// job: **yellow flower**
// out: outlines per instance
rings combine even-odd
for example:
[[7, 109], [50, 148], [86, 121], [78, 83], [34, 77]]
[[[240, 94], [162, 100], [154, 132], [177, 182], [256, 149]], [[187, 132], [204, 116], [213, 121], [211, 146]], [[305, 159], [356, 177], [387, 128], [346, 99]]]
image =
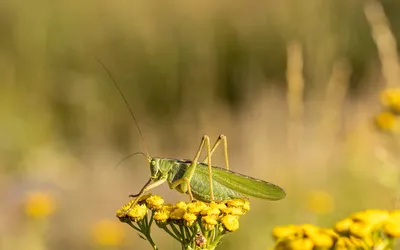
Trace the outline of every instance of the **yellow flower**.
[[187, 204], [185, 202], [181, 201], [179, 202], [174, 206], [177, 208], [186, 210], [187, 208]]
[[354, 245], [349, 238], [345, 237], [340, 237], [337, 241], [335, 245], [335, 250], [337, 249], [337, 250], [341, 249], [340, 250], [344, 249], [345, 250], [350, 249], [354, 249], [355, 246]]
[[160, 223], [164, 223], [168, 220], [170, 216], [170, 212], [167, 210], [159, 210], [154, 213], [154, 217], [153, 217], [156, 222]]
[[305, 224], [301, 226], [302, 229], [304, 233], [304, 235], [309, 236], [310, 236], [319, 232], [320, 230], [321, 229], [316, 226], [311, 224]]
[[146, 203], [148, 208], [152, 210], [156, 210], [160, 209], [163, 205], [164, 203], [164, 199], [157, 195], [153, 195], [155, 196], [151, 196], [146, 199]]
[[144, 205], [146, 204], [140, 204], [142, 205], [137, 205], [133, 206], [130, 210], [127, 211], [127, 215], [132, 221], [136, 222], [142, 220], [147, 214], [148, 208]]
[[305, 238], [298, 238], [300, 239], [295, 239], [289, 242], [289, 249], [298, 250], [311, 250], [314, 248], [314, 244], [311, 239]]
[[385, 224], [383, 228], [384, 228], [385, 233], [391, 237], [397, 238], [400, 237], [400, 225], [398, 221], [391, 221], [386, 224]]
[[324, 191], [320, 190], [311, 191], [307, 199], [307, 205], [309, 210], [317, 214], [326, 214], [332, 212], [334, 208], [334, 200], [332, 196], [328, 193]]
[[393, 88], [391, 89], [387, 89], [381, 92], [381, 101], [382, 105], [391, 109], [396, 112], [399, 112], [400, 110], [400, 89], [397, 89]]
[[349, 231], [350, 230], [350, 226], [353, 224], [353, 220], [349, 218], [345, 218], [347, 219], [344, 219], [336, 223], [335, 228], [336, 231], [340, 233], [345, 233]]
[[375, 121], [378, 128], [384, 131], [395, 132], [399, 132], [400, 128], [399, 122], [399, 118], [394, 114], [391, 112], [385, 111], [383, 112], [382, 112], [375, 117]]
[[226, 205], [229, 207], [243, 207], [246, 201], [242, 199], [234, 199], [226, 201]]
[[244, 213], [242, 209], [238, 207], [227, 207], [223, 209], [220, 210], [225, 214], [229, 214], [239, 216], [243, 215]]
[[216, 207], [207, 207], [203, 209], [200, 213], [201, 215], [206, 216], [218, 216], [220, 214], [220, 210]]
[[184, 215], [186, 212], [186, 210], [181, 208], [176, 208], [171, 212], [170, 217], [170, 218], [174, 220], [178, 220], [182, 219]]
[[125, 238], [125, 232], [122, 227], [121, 224], [115, 221], [107, 220], [101, 220], [94, 225], [92, 231], [92, 237], [94, 242], [99, 245], [106, 246], [120, 246]]
[[185, 226], [192, 226], [197, 219], [197, 216], [195, 214], [189, 213], [185, 213], [183, 217], [183, 220], [185, 220]]
[[40, 191], [36, 191], [38, 192], [33, 192], [28, 194], [26, 198], [25, 205], [25, 214], [30, 217], [33, 218], [44, 218], [54, 213], [56, 206], [54, 198], [51, 193]]
[[283, 226], [275, 227], [272, 232], [273, 237], [276, 239], [280, 239], [292, 237], [297, 237], [298, 235], [302, 235], [302, 230], [299, 226], [293, 225], [289, 225], [287, 226]]
[[204, 202], [198, 201], [194, 201], [196, 202], [192, 202], [188, 204], [187, 205], [187, 211], [190, 213], [197, 215], [204, 209], [208, 207], [207, 206]]
[[353, 221], [358, 221], [363, 222], [369, 224], [373, 226], [381, 224], [385, 222], [389, 218], [389, 214], [387, 211], [377, 210], [366, 210], [357, 213], [353, 215], [352, 216]]
[[320, 232], [315, 232], [310, 235], [309, 236], [309, 237], [317, 248], [328, 249], [334, 244], [334, 241], [330, 235]]
[[389, 220], [399, 221], [400, 223], [400, 210], [396, 210], [392, 211], [389, 215], [390, 216]]
[[373, 231], [373, 229], [374, 229], [372, 225], [361, 222], [355, 222], [350, 226], [350, 230], [351, 234], [360, 238], [369, 238], [369, 237]]
[[204, 226], [206, 230], [211, 230], [215, 227], [214, 226], [218, 224], [218, 221], [214, 218], [211, 216], [206, 216], [202, 217], [202, 219], [203, 223], [204, 221], [203, 226]]
[[249, 211], [250, 209], [250, 202], [248, 200], [240, 199], [232, 199], [227, 201], [226, 204], [228, 207], [239, 208], [242, 210], [243, 214]]
[[233, 215], [229, 215], [229, 214], [222, 217], [221, 221], [223, 225], [226, 230], [231, 232], [235, 231], [239, 228], [239, 224], [238, 217]]

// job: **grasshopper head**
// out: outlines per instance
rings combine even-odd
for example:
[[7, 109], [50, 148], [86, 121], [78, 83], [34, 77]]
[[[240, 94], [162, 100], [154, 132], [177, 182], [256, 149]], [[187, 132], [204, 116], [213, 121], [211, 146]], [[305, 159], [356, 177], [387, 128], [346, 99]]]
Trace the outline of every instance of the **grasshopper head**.
[[161, 158], [154, 157], [154, 158], [149, 159], [150, 165], [151, 177], [153, 180], [157, 180], [161, 178], [163, 176], [168, 175], [173, 164], [176, 160], [173, 159]]
[[151, 158], [150, 163], [151, 178], [154, 179], [158, 179], [158, 177], [160, 170], [160, 160], [162, 159], [158, 158]]

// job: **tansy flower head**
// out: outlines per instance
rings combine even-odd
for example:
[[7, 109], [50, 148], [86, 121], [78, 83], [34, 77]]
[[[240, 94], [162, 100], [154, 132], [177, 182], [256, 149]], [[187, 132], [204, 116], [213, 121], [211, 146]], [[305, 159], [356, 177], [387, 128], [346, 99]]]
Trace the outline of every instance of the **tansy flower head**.
[[289, 225], [287, 226], [279, 226], [274, 228], [272, 232], [272, 234], [275, 239], [292, 238], [299, 237], [297, 236], [302, 235], [302, 230], [299, 226], [295, 225]]
[[214, 217], [210, 216], [204, 216], [203, 215], [202, 220], [204, 223], [205, 230], [212, 230], [215, 226], [216, 224], [217, 226], [218, 222]]
[[167, 210], [157, 210], [159, 211], [155, 211], [154, 216], [154, 220], [158, 223], [162, 224], [166, 223], [169, 218], [170, 218], [170, 212]]
[[238, 228], [239, 230], [239, 224], [238, 217], [233, 215], [232, 215], [229, 214], [222, 217], [221, 221], [223, 225], [226, 230], [232, 232], [237, 230]]
[[50, 215], [54, 212], [56, 207], [55, 200], [52, 194], [48, 192], [42, 191], [36, 191], [38, 192], [33, 192], [28, 194], [25, 201], [25, 214], [30, 217], [36, 219], [40, 218], [44, 218]]
[[392, 89], [387, 89], [381, 92], [381, 102], [383, 106], [388, 108], [395, 112], [400, 112], [400, 89], [398, 88], [390, 88]]
[[127, 213], [128, 217], [133, 221], [136, 222], [142, 220], [147, 214], [148, 209], [145, 204], [139, 204], [141, 205], [136, 205], [131, 208]]
[[309, 210], [317, 214], [326, 214], [332, 212], [334, 208], [334, 200], [332, 196], [329, 193], [322, 190], [315, 190], [310, 192], [307, 198], [307, 205]]
[[157, 195], [153, 195], [155, 196], [151, 196], [146, 199], [146, 204], [148, 208], [152, 210], [156, 210], [162, 208], [162, 207], [164, 203], [164, 199]]
[[197, 216], [195, 214], [189, 213], [185, 213], [183, 216], [183, 220], [185, 221], [184, 225], [189, 227], [192, 226], [197, 219]]
[[375, 117], [376, 126], [381, 130], [387, 132], [391, 132], [396, 133], [400, 131], [400, 122], [399, 117], [395, 114], [389, 111], [385, 111], [383, 112], [382, 112]]
[[208, 207], [204, 202], [198, 201], [194, 201], [196, 202], [192, 202], [188, 204], [187, 205], [187, 211], [190, 213], [197, 215], [203, 210], [207, 208]]
[[181, 201], [179, 202], [174, 206], [177, 208], [186, 210], [187, 208], [187, 204], [185, 202]]
[[225, 214], [229, 214], [239, 216], [244, 214], [243, 210], [241, 208], [235, 207], [227, 207], [223, 209], [220, 210]]
[[220, 214], [220, 210], [216, 207], [205, 207], [200, 213], [201, 215], [206, 216], [218, 216]]
[[92, 231], [92, 236], [94, 243], [95, 243], [102, 246], [120, 246], [123, 241], [125, 237], [125, 233], [120, 223], [118, 223], [115, 221], [106, 220], [103, 220], [99, 221], [93, 226]]
[[186, 212], [186, 210], [181, 208], [176, 208], [171, 212], [170, 217], [170, 218], [174, 220], [178, 220], [182, 219], [184, 215]]

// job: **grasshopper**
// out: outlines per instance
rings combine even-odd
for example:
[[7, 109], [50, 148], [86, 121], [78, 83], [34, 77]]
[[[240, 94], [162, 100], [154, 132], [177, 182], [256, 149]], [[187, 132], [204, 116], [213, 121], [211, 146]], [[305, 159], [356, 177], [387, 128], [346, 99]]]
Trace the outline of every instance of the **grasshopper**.
[[[150, 170], [151, 174], [149, 179], [138, 194], [129, 196], [137, 198], [131, 205], [132, 208], [145, 193], [167, 182], [170, 188], [182, 193], [188, 194], [191, 200], [209, 201], [221, 201], [238, 198], [247, 198], [247, 196], [269, 200], [278, 200], [283, 199], [286, 195], [285, 191], [280, 187], [274, 184], [258, 179], [229, 170], [227, 140], [226, 136], [220, 135], [211, 148], [210, 139], [207, 135], [203, 136], [196, 154], [192, 160], [187, 160], [171, 158], [151, 157], [148, 152], [143, 135], [139, 126], [136, 118], [128, 102], [120, 88], [112, 76], [110, 72], [100, 60], [99, 62], [106, 71], [123, 99], [137, 128], [146, 153], [139, 152], [131, 155], [129, 157], [140, 153], [146, 157], [150, 165]], [[225, 163], [225, 168], [212, 166], [211, 157], [222, 141], [223, 142]], [[199, 159], [201, 154], [204, 149], [206, 150], [206, 157], [201, 162]]]

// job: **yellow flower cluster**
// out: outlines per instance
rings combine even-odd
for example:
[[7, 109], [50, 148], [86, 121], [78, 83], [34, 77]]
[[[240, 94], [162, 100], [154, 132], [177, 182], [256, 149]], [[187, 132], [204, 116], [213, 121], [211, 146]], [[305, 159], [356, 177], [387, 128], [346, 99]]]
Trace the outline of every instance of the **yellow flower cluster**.
[[212, 202], [208, 203], [200, 201], [186, 202], [180, 201], [174, 205], [168, 204], [164, 204], [164, 200], [159, 196], [155, 195], [153, 196], [147, 196], [143, 198], [135, 206], [131, 207], [133, 201], [127, 204], [117, 211], [117, 217], [124, 221], [128, 218], [132, 221], [136, 222], [142, 220], [147, 214], [148, 210], [150, 210], [154, 213], [153, 217], [158, 226], [162, 226], [169, 223], [173, 223], [177, 225], [182, 225], [189, 227], [199, 222], [200, 226], [206, 230], [212, 230], [216, 226], [221, 226], [227, 231], [231, 232], [236, 231], [239, 227], [239, 217], [251, 209], [248, 200], [237, 199], [220, 202]]
[[388, 89], [384, 90], [381, 94], [381, 103], [384, 108], [384, 110], [375, 117], [376, 126], [383, 131], [396, 133], [400, 132], [400, 89]]
[[293, 225], [278, 227], [274, 228], [272, 234], [276, 241], [275, 249], [278, 250], [302, 249], [300, 250], [316, 249], [392, 249], [395, 238], [400, 237], [400, 210], [390, 212], [383, 210], [366, 210], [354, 214], [336, 223], [333, 229], [328, 229], [320, 228], [316, 226], [307, 224], [303, 225]]
[[180, 242], [183, 249], [196, 249], [200, 247], [208, 249], [215, 249], [220, 243], [222, 237], [228, 233], [238, 230], [239, 226], [239, 217], [250, 211], [250, 204], [248, 200], [236, 199], [220, 202], [206, 202], [198, 201], [186, 202], [180, 201], [174, 205], [168, 204], [164, 204], [164, 200], [160, 196], [154, 195], [148, 195], [141, 198], [137, 201], [132, 201], [121, 208], [117, 211], [117, 216], [121, 221], [126, 223], [136, 230], [154, 246], [151, 236], [151, 226], [153, 222], [176, 240]]

